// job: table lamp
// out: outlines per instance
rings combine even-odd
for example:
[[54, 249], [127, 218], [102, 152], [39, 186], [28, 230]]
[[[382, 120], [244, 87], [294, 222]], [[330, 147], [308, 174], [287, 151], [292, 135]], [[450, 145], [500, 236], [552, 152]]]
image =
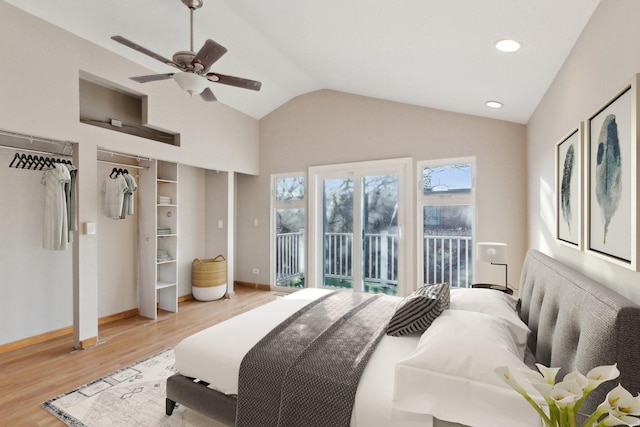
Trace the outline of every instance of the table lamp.
[[487, 242], [478, 242], [476, 249], [476, 260], [482, 262], [488, 262], [494, 265], [501, 265], [505, 266], [505, 289], [508, 289], [508, 276], [507, 255], [507, 243]]

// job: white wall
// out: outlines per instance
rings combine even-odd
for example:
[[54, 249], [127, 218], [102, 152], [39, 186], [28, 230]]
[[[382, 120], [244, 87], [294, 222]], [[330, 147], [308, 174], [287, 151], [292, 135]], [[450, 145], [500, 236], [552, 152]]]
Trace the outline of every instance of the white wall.
[[529, 224], [529, 241], [531, 246], [555, 257], [633, 300], [640, 303], [640, 274], [612, 264], [587, 253], [558, 244], [554, 237], [555, 218], [554, 195], [554, 145], [580, 122], [591, 116], [629, 82], [635, 73], [640, 72], [640, 52], [638, 48], [640, 4], [637, 0], [602, 0], [565, 63], [539, 105], [527, 126], [527, 149]]
[[[309, 166], [413, 156], [414, 161], [475, 156], [477, 161], [477, 213], [476, 236], [478, 240], [502, 241], [509, 243], [509, 283], [517, 283], [527, 245], [526, 234], [526, 194], [525, 127], [518, 124], [408, 105], [326, 90], [298, 96], [260, 121], [260, 176], [238, 175], [237, 246], [236, 279], [249, 282], [269, 283], [269, 240], [270, 174], [277, 173], [307, 171]], [[478, 264], [478, 280], [503, 282], [504, 269]], [[414, 200], [409, 212], [415, 225]], [[252, 267], [260, 270], [260, 276], [252, 275]], [[258, 219], [258, 226], [253, 225], [253, 218]]]
[[[227, 258], [227, 233], [228, 227], [227, 206], [227, 183], [230, 175], [226, 172], [208, 171], [206, 173], [206, 226], [205, 230], [206, 240], [206, 258], [212, 258], [220, 254]], [[218, 228], [218, 221], [222, 221], [222, 228]]]
[[[96, 150], [98, 146], [116, 151], [176, 162], [197, 167], [254, 174], [258, 172], [258, 121], [220, 103], [204, 103], [191, 98], [171, 83], [141, 85], [129, 80], [130, 76], [149, 74], [148, 70], [27, 14], [0, 1], [0, 57], [7, 66], [0, 71], [0, 128], [21, 133], [76, 142], [79, 207], [79, 223], [97, 222], [99, 215], [99, 195], [96, 191], [100, 178], [96, 165]], [[37, 252], [9, 252], [0, 267], [0, 278], [11, 277], [17, 280], [3, 297], [3, 303], [31, 313], [24, 322], [16, 322], [25, 315], [12, 318], [9, 310], [0, 312], [0, 324], [15, 324], [10, 336], [0, 342], [11, 341], [66, 326], [75, 325], [74, 344], [97, 336], [97, 319], [99, 315], [98, 266], [98, 242], [102, 235], [99, 230], [96, 236], [80, 235], [73, 250], [75, 278], [47, 276], [50, 288], [61, 290], [47, 299], [34, 298], [26, 279], [9, 272], [7, 265], [22, 265], [29, 257], [37, 267], [31, 269], [34, 275], [43, 275], [50, 270], [42, 260], [35, 259]], [[148, 120], [150, 125], [182, 134], [180, 148], [79, 123], [79, 78], [81, 73], [86, 73], [125, 89], [148, 97]], [[73, 316], [66, 294], [73, 289]], [[3, 228], [0, 235], [16, 236]]]

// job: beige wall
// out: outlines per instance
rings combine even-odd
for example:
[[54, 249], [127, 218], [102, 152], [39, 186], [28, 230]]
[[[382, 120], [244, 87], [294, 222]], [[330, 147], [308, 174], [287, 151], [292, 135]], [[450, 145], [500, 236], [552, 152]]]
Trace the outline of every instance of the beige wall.
[[590, 254], [558, 244], [554, 237], [554, 145], [581, 121], [585, 121], [630, 81], [634, 74], [640, 72], [640, 51], [637, 44], [640, 39], [640, 27], [637, 20], [640, 15], [640, 3], [636, 0], [602, 0], [565, 63], [527, 125], [527, 153], [529, 220], [529, 238], [530, 246], [553, 256], [594, 278], [635, 301], [640, 303], [640, 274], [602, 260]]
[[[509, 243], [510, 283], [517, 282], [526, 247], [526, 194], [525, 129], [523, 125], [401, 104], [327, 90], [323, 90], [297, 97], [270, 114], [260, 121], [260, 176], [240, 175], [238, 181], [237, 242], [237, 279], [249, 282], [269, 283], [269, 205], [270, 174], [305, 171], [309, 166], [404, 157], [412, 157], [414, 161], [459, 157], [475, 156], [477, 163], [477, 212], [476, 239], [502, 241]], [[499, 280], [504, 271], [478, 266], [482, 280]], [[415, 209], [413, 200], [409, 211], [415, 224]], [[257, 277], [251, 273], [252, 268], [258, 268], [261, 274]], [[258, 219], [258, 226], [253, 225], [253, 218]]]

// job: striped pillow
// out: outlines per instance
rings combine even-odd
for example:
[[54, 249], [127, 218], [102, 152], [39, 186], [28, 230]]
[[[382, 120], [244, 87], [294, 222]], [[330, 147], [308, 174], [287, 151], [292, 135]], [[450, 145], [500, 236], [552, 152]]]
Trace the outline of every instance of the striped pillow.
[[437, 284], [422, 286], [405, 298], [398, 306], [387, 327], [387, 335], [394, 336], [400, 336], [415, 332], [421, 332], [427, 329], [431, 324], [444, 310], [449, 308], [450, 298], [450, 289], [447, 283]]

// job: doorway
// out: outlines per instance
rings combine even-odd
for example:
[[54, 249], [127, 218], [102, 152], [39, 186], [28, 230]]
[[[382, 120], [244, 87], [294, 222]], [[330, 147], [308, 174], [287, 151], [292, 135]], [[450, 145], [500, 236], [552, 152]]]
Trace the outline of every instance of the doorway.
[[406, 174], [411, 165], [409, 158], [318, 167], [310, 168], [309, 174], [313, 187], [312, 207], [310, 211], [312, 232], [310, 238], [310, 260], [313, 283], [318, 287], [337, 289], [349, 289], [355, 292], [384, 293], [390, 295], [400, 295], [399, 286], [405, 274], [406, 253], [403, 232], [408, 201], [404, 191], [406, 187]]

